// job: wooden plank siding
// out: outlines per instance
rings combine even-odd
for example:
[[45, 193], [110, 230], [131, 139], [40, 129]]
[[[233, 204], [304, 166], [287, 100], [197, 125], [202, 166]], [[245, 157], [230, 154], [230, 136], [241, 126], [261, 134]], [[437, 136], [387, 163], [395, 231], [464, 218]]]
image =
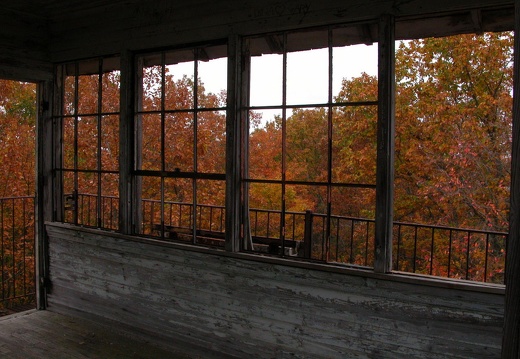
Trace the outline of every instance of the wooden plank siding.
[[49, 310], [60, 312], [74, 311], [88, 318], [103, 317], [146, 333], [154, 333], [155, 340], [185, 342], [234, 357], [282, 358], [287, 357], [312, 358], [491, 358], [499, 356], [503, 321], [503, 291], [489, 287], [487, 291], [470, 290], [452, 283], [451, 288], [429, 285], [427, 280], [408, 283], [396, 280], [394, 275], [378, 275], [361, 272], [355, 275], [282, 265], [283, 260], [262, 261], [261, 258], [187, 246], [169, 245], [93, 230], [80, 229], [65, 225], [47, 224], [50, 244], [50, 266], [52, 289], [48, 297]]

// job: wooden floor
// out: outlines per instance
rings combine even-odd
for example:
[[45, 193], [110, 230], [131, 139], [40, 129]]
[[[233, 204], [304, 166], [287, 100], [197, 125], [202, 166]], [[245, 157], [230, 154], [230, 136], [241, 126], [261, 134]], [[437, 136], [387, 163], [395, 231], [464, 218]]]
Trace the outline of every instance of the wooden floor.
[[77, 359], [81, 358], [126, 359], [159, 358], [186, 359], [191, 357], [185, 354], [167, 351], [141, 339], [130, 336], [113, 328], [92, 322], [47, 311], [32, 310], [27, 312], [0, 317], [0, 358], [21, 359], [64, 358]]

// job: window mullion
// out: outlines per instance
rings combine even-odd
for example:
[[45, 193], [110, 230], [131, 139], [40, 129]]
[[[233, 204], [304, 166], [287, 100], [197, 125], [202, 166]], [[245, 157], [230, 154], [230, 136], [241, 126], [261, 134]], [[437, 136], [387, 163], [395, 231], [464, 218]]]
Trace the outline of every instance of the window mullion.
[[100, 228], [102, 227], [102, 188], [102, 177], [101, 173], [102, 169], [102, 149], [102, 103], [103, 93], [102, 89], [103, 73], [103, 60], [99, 59], [98, 83], [98, 87], [97, 128], [97, 172], [97, 210], [96, 208], [97, 216], [97, 227]]
[[[134, 167], [134, 151], [133, 147], [134, 143], [134, 114], [135, 110], [134, 105], [134, 91], [141, 91], [140, 88], [136, 89], [134, 85], [135, 73], [134, 59], [132, 53], [126, 51], [121, 54], [120, 109], [119, 134], [120, 138], [119, 145], [119, 191], [120, 195], [119, 206], [119, 228], [122, 233], [128, 234], [132, 233], [132, 224], [135, 219], [132, 208], [135, 208], [135, 213], [141, 213], [140, 199], [132, 201], [132, 191], [137, 191], [138, 186], [131, 186], [138, 182], [131, 174]], [[136, 152], [139, 153], [136, 147]]]
[[73, 144], [74, 150], [73, 168], [74, 172], [73, 179], [73, 201], [75, 205], [73, 212], [73, 223], [77, 225], [78, 224], [79, 198], [78, 187], [79, 183], [78, 172], [78, 155], [79, 117], [78, 113], [79, 109], [79, 63], [75, 63], [75, 74], [74, 79], [75, 83], [74, 96], [74, 137]]
[[329, 28], [328, 35], [328, 58], [329, 62], [328, 66], [329, 70], [328, 77], [328, 101], [327, 126], [328, 126], [327, 133], [328, 135], [327, 144], [327, 205], [325, 242], [326, 245], [325, 252], [325, 259], [328, 263], [330, 259], [330, 247], [331, 227], [332, 205], [332, 164], [333, 144], [332, 140], [333, 132], [333, 119], [332, 112], [333, 88], [332, 84], [333, 80], [333, 45], [332, 32]]
[[193, 124], [193, 165], [195, 177], [192, 180], [192, 196], [193, 200], [192, 209], [192, 235], [193, 237], [192, 242], [195, 243], [197, 242], [196, 234], [197, 226], [197, 179], [196, 179], [198, 171], [198, 160], [197, 145], [198, 141], [197, 137], [198, 131], [198, 115], [199, 111], [198, 84], [198, 65], [200, 49], [196, 49], [194, 52], [194, 85], [193, 89], [194, 93], [194, 101]]
[[[165, 171], [165, 161], [166, 163], [165, 155], [166, 141], [165, 137], [166, 133], [165, 128], [165, 101], [166, 97], [165, 93], [166, 85], [165, 87], [166, 76], [165, 55], [164, 51], [161, 55], [161, 100], [160, 119], [161, 123], [160, 125], [161, 137], [160, 141], [161, 161], [161, 172], [164, 173]], [[164, 212], [165, 206], [165, 177], [161, 174], [160, 183], [160, 227], [161, 237], [164, 238], [165, 234], [165, 216]]]
[[281, 256], [285, 256], [285, 230], [286, 222], [285, 224], [286, 210], [286, 182], [287, 160], [287, 121], [287, 33], [284, 33], [283, 38], [283, 72], [282, 76], [283, 80], [282, 99], [282, 171], [281, 208], [280, 229], [281, 251]]

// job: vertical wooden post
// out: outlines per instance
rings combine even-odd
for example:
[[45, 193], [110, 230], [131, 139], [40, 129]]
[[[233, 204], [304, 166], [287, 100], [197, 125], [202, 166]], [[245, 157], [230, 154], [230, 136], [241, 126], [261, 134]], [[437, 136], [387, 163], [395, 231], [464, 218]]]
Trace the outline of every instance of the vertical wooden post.
[[520, 329], [520, 242], [520, 130], [520, 16], [520, 0], [515, 0], [515, 22], [514, 53], [513, 118], [511, 180], [510, 191], [510, 209], [509, 234], [507, 242], [506, 261], [506, 287], [505, 298], [504, 327], [502, 345], [502, 359], [520, 358]]
[[228, 60], [227, 101], [226, 126], [226, 227], [226, 250], [237, 253], [240, 249], [240, 184], [241, 162], [241, 126], [239, 112], [239, 102], [237, 90], [239, 83], [238, 79], [240, 71], [240, 49], [238, 36], [233, 34], [229, 36], [228, 43]]
[[395, 114], [395, 66], [394, 62], [395, 52], [394, 19], [393, 15], [382, 15], [379, 22], [379, 38], [378, 61], [379, 72], [378, 83], [378, 103], [377, 144], [376, 202], [375, 241], [375, 250], [374, 271], [381, 273], [391, 271], [392, 257], [393, 198], [394, 154]]
[[132, 211], [134, 207], [132, 199], [132, 192], [133, 188], [132, 183], [132, 170], [134, 167], [134, 150], [133, 146], [134, 124], [134, 92], [135, 86], [134, 63], [133, 54], [129, 51], [123, 51], [121, 55], [120, 64], [120, 119], [119, 142], [119, 191], [120, 195], [119, 204], [119, 229], [122, 233], [131, 234], [132, 230], [133, 216]]
[[55, 163], [53, 149], [53, 131], [54, 129], [52, 115], [53, 93], [52, 80], [47, 80], [38, 84], [38, 102], [39, 107], [37, 125], [36, 164], [37, 181], [36, 198], [36, 248], [35, 253], [36, 265], [36, 300], [38, 309], [45, 309], [47, 305], [46, 297], [47, 293], [47, 281], [49, 274], [48, 240], [46, 235], [45, 226], [45, 222], [53, 220], [53, 196], [55, 195], [53, 189], [53, 176], [52, 171]]

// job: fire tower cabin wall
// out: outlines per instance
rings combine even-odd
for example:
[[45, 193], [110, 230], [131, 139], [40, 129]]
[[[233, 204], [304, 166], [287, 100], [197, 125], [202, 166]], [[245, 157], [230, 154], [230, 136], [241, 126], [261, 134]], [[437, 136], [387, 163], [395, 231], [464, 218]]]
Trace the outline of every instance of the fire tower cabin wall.
[[[118, 56], [121, 60], [119, 187], [119, 215], [117, 225], [110, 230], [78, 225], [78, 218], [66, 217], [62, 210], [69, 205], [60, 174], [69, 170], [52, 168], [61, 158], [58, 135], [48, 117], [42, 120], [40, 151], [46, 158], [40, 162], [43, 187], [45, 229], [48, 235], [48, 267], [47, 310], [70, 313], [92, 319], [107, 318], [119, 325], [136, 330], [166, 344], [185, 345], [204, 357], [211, 351], [232, 357], [385, 358], [488, 358], [500, 356], [504, 307], [504, 286], [389, 272], [384, 257], [375, 260], [379, 270], [341, 266], [244, 252], [241, 241], [239, 176], [241, 155], [236, 137], [240, 102], [236, 99], [246, 80], [240, 77], [241, 40], [247, 36], [330, 25], [368, 23], [376, 26], [360, 27], [359, 35], [367, 42], [393, 42], [393, 24], [387, 34], [373, 30], [384, 21], [396, 22], [395, 38], [405, 38], [513, 30], [512, 2], [495, 0], [385, 1], [215, 1], [171, 2], [158, 1], [116, 1], [99, 7], [59, 13], [43, 25], [50, 35], [42, 39], [38, 25], [31, 26], [36, 43], [48, 44], [35, 51], [27, 42], [21, 42], [27, 49], [4, 54], [14, 60], [21, 53], [23, 59], [13, 64], [18, 74], [38, 62], [35, 79], [45, 79], [49, 63], [59, 66], [98, 57]], [[136, 59], [144, 54], [207, 44], [215, 41], [226, 44], [228, 50], [227, 107], [227, 156], [225, 173], [209, 177], [226, 184], [226, 246], [219, 248], [168, 241], [147, 235], [140, 230], [134, 168], [143, 178], [151, 174], [136, 167], [133, 144], [135, 111], [140, 111], [134, 91], [138, 86]], [[377, 104], [391, 115], [392, 85], [392, 68], [388, 51], [380, 65], [380, 81], [386, 82]], [[385, 197], [376, 204], [384, 219], [391, 220], [390, 182], [384, 183], [377, 188]], [[53, 98], [46, 92], [54, 118], [67, 119], [59, 93]], [[385, 248], [389, 224], [377, 230], [377, 239]], [[166, 55], [160, 55], [156, 63], [159, 68]], [[55, 74], [54, 85], [59, 87], [60, 78]], [[78, 73], [72, 65], [69, 73]], [[71, 201], [69, 209], [79, 205]]]

